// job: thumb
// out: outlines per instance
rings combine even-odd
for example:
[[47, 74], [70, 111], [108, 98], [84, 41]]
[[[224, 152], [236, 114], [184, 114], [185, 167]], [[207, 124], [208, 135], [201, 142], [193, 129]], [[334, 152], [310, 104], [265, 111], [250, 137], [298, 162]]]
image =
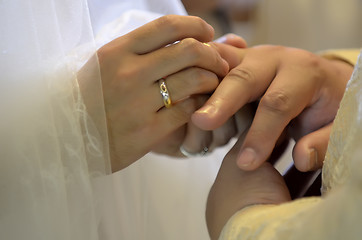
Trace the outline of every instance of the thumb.
[[322, 167], [325, 156], [327, 150], [329, 139], [330, 134], [333, 122], [324, 127], [317, 130], [306, 135], [296, 142], [293, 151], [293, 157], [296, 168], [300, 171], [304, 172], [318, 169]]

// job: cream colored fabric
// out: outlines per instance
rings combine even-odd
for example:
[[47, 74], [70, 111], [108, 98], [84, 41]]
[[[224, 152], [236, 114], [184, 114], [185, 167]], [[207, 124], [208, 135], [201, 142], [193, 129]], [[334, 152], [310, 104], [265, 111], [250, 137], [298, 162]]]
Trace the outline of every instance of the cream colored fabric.
[[221, 234], [220, 239], [230, 240], [261, 239], [275, 240], [280, 239], [360, 239], [362, 232], [360, 225], [362, 217], [362, 58], [361, 54], [347, 88], [334, 124], [323, 169], [323, 198], [305, 198], [276, 206], [270, 205], [258, 205], [252, 206], [238, 212], [228, 221]]
[[357, 62], [359, 51], [358, 49], [338, 49], [334, 50], [330, 50], [319, 52], [320, 55], [326, 58], [331, 59], [335, 59], [344, 61], [354, 66]]

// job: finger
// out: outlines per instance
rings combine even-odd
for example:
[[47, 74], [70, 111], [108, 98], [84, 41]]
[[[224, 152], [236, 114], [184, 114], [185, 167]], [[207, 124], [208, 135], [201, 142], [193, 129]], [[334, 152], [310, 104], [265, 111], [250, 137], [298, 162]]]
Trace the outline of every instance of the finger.
[[[150, 133], [145, 133], [145, 135], [153, 135], [157, 139], [164, 139], [168, 135], [178, 129], [185, 124], [189, 122], [191, 114], [200, 106], [200, 101], [203, 100], [199, 97], [195, 96], [196, 97], [191, 97], [180, 102], [174, 105], [170, 108], [163, 108], [158, 112], [156, 114], [154, 120], [153, 118], [154, 123], [153, 127], [147, 130], [152, 132]], [[153, 149], [156, 147], [154, 146], [151, 148]]]
[[[311, 100], [314, 94], [314, 83], [305, 81], [304, 76], [292, 74], [296, 69], [288, 69], [279, 72], [264, 95], [261, 99], [259, 104], [252, 124], [247, 135], [237, 161], [239, 167], [245, 170], [252, 170], [260, 166], [269, 156], [274, 148], [277, 141], [283, 131], [290, 121], [296, 117], [308, 104]], [[292, 75], [293, 81], [290, 80]]]
[[[172, 102], [175, 103], [188, 97], [192, 95], [199, 94], [203, 94], [210, 93], [219, 85], [219, 80], [217, 76], [213, 73], [209, 71], [199, 68], [188, 68], [188, 69], [178, 72], [167, 77], [165, 80]], [[155, 103], [151, 104], [154, 106], [154, 111], [158, 111], [164, 104], [161, 96], [158, 82], [155, 82], [152, 91], [152, 95], [149, 99]]]
[[276, 64], [270, 59], [266, 59], [265, 54], [255, 53], [246, 53], [245, 57], [240, 65], [230, 71], [217, 88], [205, 105], [193, 114], [192, 120], [196, 125], [205, 130], [211, 130], [219, 127], [245, 104], [258, 99], [269, 85], [275, 75], [276, 69]]
[[293, 157], [295, 165], [298, 170], [303, 172], [315, 170], [321, 168], [323, 165], [323, 163], [327, 149], [331, 130], [332, 126], [332, 122], [326, 126], [303, 137], [298, 141], [296, 143], [293, 150]]
[[229, 45], [220, 43], [217, 43], [211, 42], [210, 45], [215, 48], [222, 58], [226, 60], [226, 61], [229, 65], [229, 68], [232, 69], [239, 65], [241, 63], [244, 51], [243, 51], [239, 48]]
[[170, 156], [179, 157], [184, 157], [184, 156], [180, 151], [180, 147], [185, 137], [186, 133], [187, 124], [186, 124], [177, 129], [173, 132], [166, 136], [165, 138], [161, 139], [162, 144], [158, 144], [151, 150], [154, 152], [161, 154], [165, 154]]
[[229, 69], [229, 65], [220, 55], [215, 49], [192, 38], [186, 38], [178, 43], [168, 47], [159, 49], [159, 50], [140, 56], [143, 58], [143, 62], [147, 63], [143, 72], [144, 77], [154, 81], [160, 78], [174, 73], [190, 67], [197, 67], [214, 72], [216, 74], [222, 77], [226, 75]]
[[253, 118], [255, 114], [256, 108], [255, 104], [247, 104], [240, 109], [234, 114], [235, 122], [237, 128], [238, 134], [241, 134], [245, 132], [250, 128]]
[[195, 155], [203, 152], [205, 148], [206, 149], [209, 149], [210, 144], [211, 146], [212, 138], [213, 136], [211, 131], [208, 131], [202, 130], [195, 125], [191, 122], [190, 121], [187, 125], [187, 130], [184, 141], [182, 144], [183, 149], [187, 152], [190, 153], [195, 154]]
[[129, 40], [131, 50], [138, 54], [144, 54], [155, 50], [185, 38], [194, 38], [202, 42], [206, 42], [211, 41], [214, 35], [214, 31], [212, 27], [199, 17], [191, 16], [166, 15], [142, 26], [126, 35]]
[[226, 44], [239, 48], [245, 48], [247, 47], [247, 43], [243, 37], [242, 39], [242, 37], [232, 33], [229, 33], [215, 40], [214, 42], [218, 43], [222, 43]]
[[232, 138], [236, 136], [238, 132], [237, 130], [237, 126], [234, 117], [232, 117], [224, 124], [220, 127], [212, 131], [212, 142], [209, 148], [211, 150], [213, 150], [218, 147], [226, 145]]

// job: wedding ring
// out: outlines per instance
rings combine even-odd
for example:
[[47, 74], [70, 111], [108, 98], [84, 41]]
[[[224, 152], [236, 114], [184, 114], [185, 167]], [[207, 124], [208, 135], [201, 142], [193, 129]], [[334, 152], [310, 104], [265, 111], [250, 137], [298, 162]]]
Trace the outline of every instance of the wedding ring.
[[208, 147], [204, 147], [201, 152], [195, 153], [188, 152], [182, 145], [180, 148], [180, 152], [186, 157], [198, 157], [205, 156], [208, 152], [209, 148]]
[[167, 88], [166, 83], [164, 78], [161, 78], [159, 81], [160, 92], [164, 103], [164, 105], [166, 108], [170, 108], [172, 105], [172, 103], [170, 95]]

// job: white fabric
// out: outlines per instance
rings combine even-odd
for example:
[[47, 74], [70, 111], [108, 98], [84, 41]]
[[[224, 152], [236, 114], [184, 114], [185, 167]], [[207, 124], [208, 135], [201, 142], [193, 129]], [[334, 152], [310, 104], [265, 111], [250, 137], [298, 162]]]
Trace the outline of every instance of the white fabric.
[[[96, 49], [86, 0], [26, 0], [20, 1], [6, 0], [0, 2], [0, 70], [1, 74], [0, 85], [0, 107], [1, 111], [0, 132], [0, 152], [1, 156], [0, 179], [0, 239], [15, 240], [22, 239], [39, 240], [60, 239], [89, 240], [106, 239], [102, 219], [105, 211], [104, 206], [114, 209], [111, 184], [111, 178], [103, 177], [110, 172], [110, 167], [104, 109], [98, 65], [95, 58], [89, 61], [95, 66], [89, 78], [84, 79], [77, 73]], [[87, 96], [91, 96], [95, 103], [86, 110], [83, 100], [87, 100]], [[108, 225], [107, 235], [115, 233], [118, 229]], [[84, 89], [78, 87], [86, 81], [93, 87]], [[107, 217], [115, 222], [116, 215]]]
[[159, 16], [168, 14], [172, 14], [185, 15], [186, 12], [183, 6], [179, 0], [105, 0], [88, 0], [91, 16], [92, 25], [95, 33], [97, 34], [104, 26], [114, 21], [120, 22], [120, 19], [125, 18], [125, 15], [130, 14], [127, 12], [139, 12], [140, 14], [131, 15], [128, 20], [123, 26], [121, 30], [118, 34], [122, 35], [127, 32], [150, 21], [150, 16]]
[[[231, 146], [232, 141], [229, 145], [211, 154], [207, 158], [177, 159], [150, 153], [126, 169], [113, 174], [114, 184], [114, 190], [116, 194], [117, 212], [121, 219], [121, 239], [157, 240], [164, 239], [180, 240], [189, 239], [209, 239], [205, 219], [205, 209], [208, 192], [215, 178], [224, 155]], [[119, 1], [112, 6], [106, 6], [113, 15], [118, 15], [116, 9], [122, 9], [122, 14], [96, 31], [96, 39], [98, 47], [164, 14], [176, 14], [185, 15], [186, 13], [179, 1], [160, 0], [156, 1], [134, 0], [136, 1]], [[97, 19], [100, 8], [91, 9], [93, 24]]]
[[261, 240], [268, 239], [272, 240], [283, 239], [314, 239], [318, 240], [333, 239], [347, 239], [354, 240], [361, 239], [362, 231], [360, 224], [362, 217], [362, 98], [362, 51], [353, 74], [349, 82], [334, 124], [323, 168], [323, 198], [304, 198], [299, 200], [278, 205], [255, 205], [238, 212], [231, 218], [223, 229], [220, 239], [235, 240], [250, 239]]
[[[0, 94], [0, 108], [2, 113], [0, 124], [0, 239], [14, 240], [23, 239], [45, 240], [54, 239], [64, 240], [123, 239], [208, 239], [204, 215], [207, 193], [215, 177], [227, 147], [214, 153], [207, 159], [180, 160], [149, 154], [125, 170], [113, 175], [105, 176], [109, 171], [108, 149], [98, 65], [95, 57], [89, 62], [96, 67], [82, 71], [86, 74], [76, 74], [98, 47], [164, 14], [187, 14], [178, 0], [39, 0], [6, 0], [0, 2]], [[90, 101], [92, 106], [85, 110], [84, 101]], [[94, 40], [93, 34], [97, 34], [97, 44]], [[81, 91], [79, 87], [92, 86]]]

